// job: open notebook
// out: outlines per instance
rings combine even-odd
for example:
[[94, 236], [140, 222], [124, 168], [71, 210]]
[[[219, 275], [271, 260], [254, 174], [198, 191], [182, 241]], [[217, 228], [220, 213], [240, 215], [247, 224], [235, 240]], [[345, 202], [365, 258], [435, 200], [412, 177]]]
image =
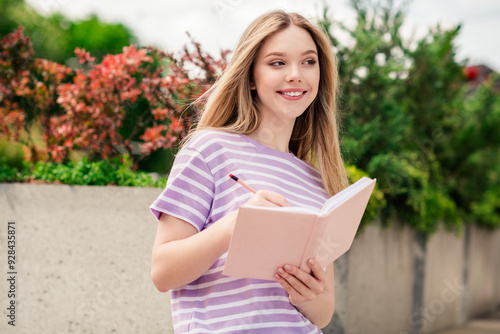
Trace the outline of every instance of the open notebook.
[[316, 258], [321, 266], [325, 267], [343, 254], [350, 248], [369, 199], [377, 180], [364, 177], [326, 201], [321, 210], [316, 211], [311, 209], [295, 207], [274, 207], [242, 206], [239, 210], [223, 273], [223, 275], [270, 280], [277, 280], [274, 276], [278, 267], [287, 264], [293, 264], [309, 272], [307, 262], [308, 258]]

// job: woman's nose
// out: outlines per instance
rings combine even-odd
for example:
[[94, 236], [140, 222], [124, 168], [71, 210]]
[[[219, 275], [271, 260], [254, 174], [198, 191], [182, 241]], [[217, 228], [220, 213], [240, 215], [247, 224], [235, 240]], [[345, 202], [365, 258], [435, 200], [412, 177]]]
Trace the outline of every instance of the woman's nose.
[[294, 65], [289, 67], [289, 70], [286, 77], [286, 81], [289, 82], [300, 82], [302, 81], [302, 77], [301, 72], [299, 66], [294, 66]]

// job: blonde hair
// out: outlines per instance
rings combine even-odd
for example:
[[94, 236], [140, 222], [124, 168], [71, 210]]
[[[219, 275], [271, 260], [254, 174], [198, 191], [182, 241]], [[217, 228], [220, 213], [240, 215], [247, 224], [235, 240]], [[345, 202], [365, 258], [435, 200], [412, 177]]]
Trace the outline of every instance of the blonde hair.
[[315, 99], [302, 115], [296, 119], [289, 145], [289, 150], [299, 158], [318, 167], [320, 172], [325, 190], [331, 195], [337, 193], [348, 185], [347, 178], [340, 150], [336, 109], [337, 77], [336, 58], [332, 51], [330, 40], [322, 30], [297, 13], [287, 13], [281, 10], [275, 10], [261, 16], [252, 22], [243, 34], [224, 72], [212, 87], [202, 98], [206, 98], [206, 103], [196, 128], [185, 140], [189, 140], [197, 131], [208, 129], [215, 129], [248, 135], [257, 129], [261, 120], [256, 100], [252, 95], [251, 87], [252, 67], [261, 46], [266, 38], [292, 25], [302, 28], [309, 32], [317, 47], [320, 71], [320, 79], [318, 93]]

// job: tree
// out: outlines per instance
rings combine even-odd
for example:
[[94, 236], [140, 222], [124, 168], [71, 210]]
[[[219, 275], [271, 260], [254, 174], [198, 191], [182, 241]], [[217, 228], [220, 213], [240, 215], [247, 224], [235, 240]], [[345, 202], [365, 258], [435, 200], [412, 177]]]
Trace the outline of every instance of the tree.
[[24, 2], [23, 0], [0, 0], [0, 36], [4, 36], [10, 33], [17, 28], [18, 24], [13, 18], [12, 12]]
[[9, 34], [22, 25], [25, 36], [29, 36], [34, 50], [40, 58], [58, 61], [65, 61], [61, 55], [61, 50], [64, 50], [63, 44], [66, 38], [58, 20], [53, 18], [48, 18], [38, 13], [30, 6], [26, 4], [24, 0], [17, 0], [13, 1], [7, 0], [1, 0], [4, 11], [1, 11], [0, 18], [3, 23], [0, 33], [0, 38], [4, 38], [8, 34]]
[[87, 19], [75, 22], [68, 19], [58, 12], [47, 17], [37, 12], [23, 0], [0, 0], [2, 10], [0, 14], [0, 39], [23, 25], [24, 34], [31, 38], [33, 48], [37, 57], [65, 64], [68, 58], [74, 57], [74, 51], [76, 47], [84, 48], [99, 60], [106, 54], [113, 54], [120, 53], [123, 47], [137, 42], [131, 31], [122, 24], [103, 23], [97, 16], [93, 15]]
[[[491, 156], [500, 149], [500, 142], [492, 127], [486, 125], [485, 119], [489, 118], [488, 124], [498, 125], [498, 112], [499, 98], [491, 88], [483, 88], [488, 100], [466, 95], [467, 89], [463, 72], [464, 64], [455, 60], [455, 41], [461, 26], [445, 31], [438, 26], [417, 42], [403, 40], [401, 32], [406, 5], [396, 6], [393, 1], [374, 3], [370, 1], [352, 0], [351, 4], [357, 15], [357, 24], [352, 28], [329, 18], [327, 8], [320, 22], [329, 33], [337, 52], [342, 93], [339, 105], [344, 125], [343, 152], [348, 161], [378, 180], [388, 204], [382, 211], [383, 221], [391, 221], [395, 217], [408, 222], [418, 230], [432, 233], [442, 221], [451, 229], [457, 229], [462, 221], [476, 221], [489, 226], [499, 226], [500, 208], [498, 201], [493, 199], [498, 187], [498, 158]], [[351, 37], [350, 43], [343, 43], [331, 32], [334, 26]], [[463, 167], [465, 161], [474, 171]]]
[[[64, 54], [65, 59], [73, 56], [75, 48], [79, 47], [86, 50], [99, 61], [107, 54], [116, 54], [121, 52], [124, 47], [138, 42], [129, 29], [122, 24], [118, 23], [117, 24], [103, 23], [96, 15], [92, 15], [88, 19], [75, 22], [67, 22], [65, 31], [66, 40]], [[63, 21], [62, 17], [58, 20]]]

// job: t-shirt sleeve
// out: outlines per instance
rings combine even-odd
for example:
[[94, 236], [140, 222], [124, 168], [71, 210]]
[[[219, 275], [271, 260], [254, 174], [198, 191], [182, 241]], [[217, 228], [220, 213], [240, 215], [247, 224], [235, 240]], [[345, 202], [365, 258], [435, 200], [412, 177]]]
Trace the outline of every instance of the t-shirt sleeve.
[[192, 148], [184, 147], [176, 157], [168, 178], [166, 187], [156, 200], [151, 204], [150, 209], [159, 220], [161, 213], [168, 214], [192, 224], [198, 231], [202, 230], [209, 217], [214, 196], [215, 183], [210, 169], [201, 153]]

